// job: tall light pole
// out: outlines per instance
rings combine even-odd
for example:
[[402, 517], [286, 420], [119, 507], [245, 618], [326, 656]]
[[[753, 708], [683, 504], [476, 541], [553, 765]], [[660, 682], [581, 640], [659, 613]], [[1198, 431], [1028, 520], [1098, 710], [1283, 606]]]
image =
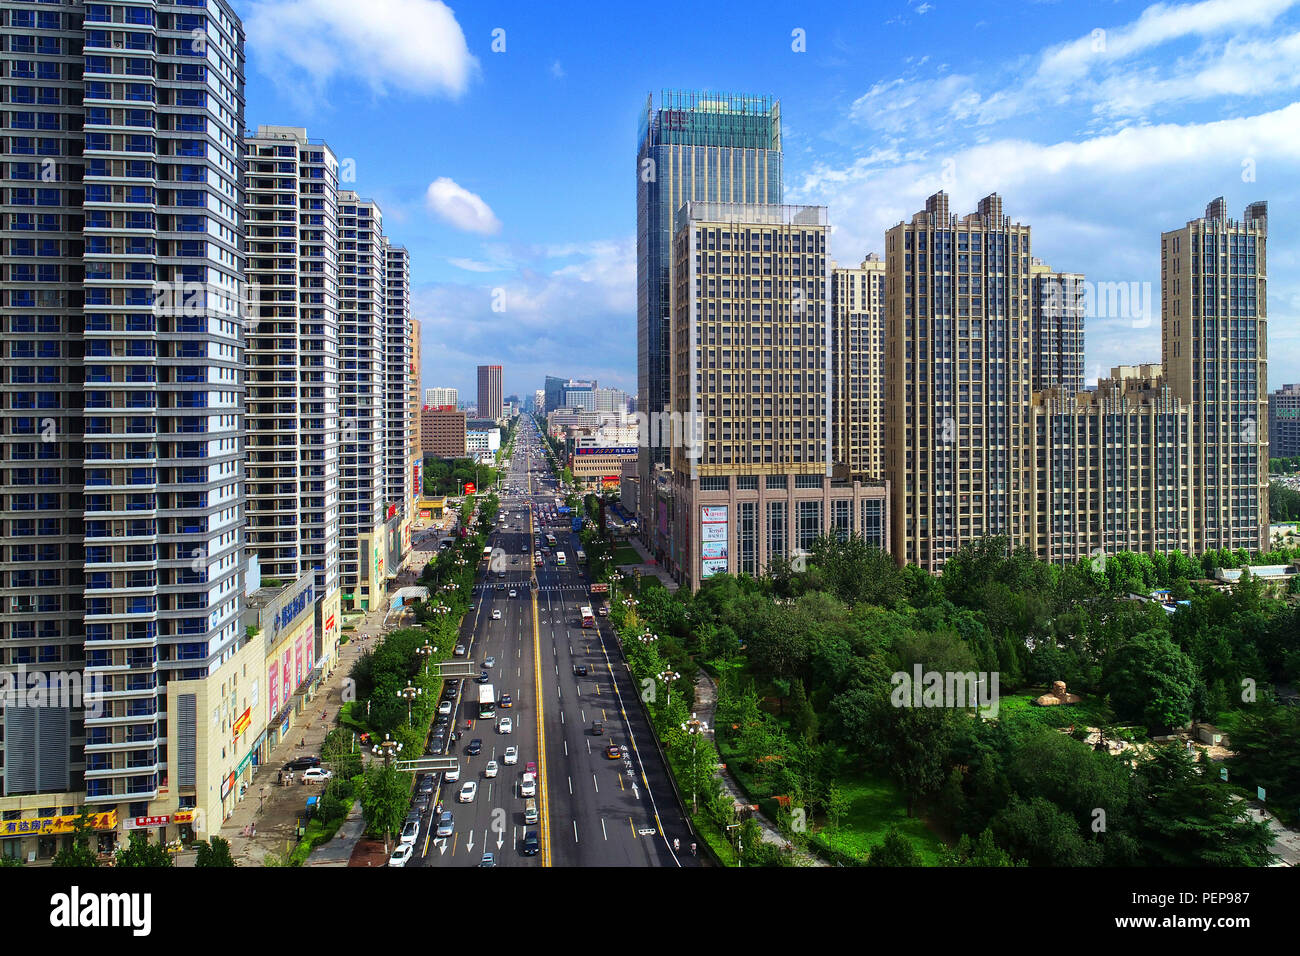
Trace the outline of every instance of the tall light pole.
[[409, 679], [406, 687], [397, 691], [396, 693], [398, 697], [405, 700], [408, 705], [408, 726], [412, 721], [412, 707], [414, 700], [419, 698], [422, 694], [423, 688], [416, 688]]
[[[423, 660], [423, 670], [427, 675], [429, 662], [432, 656], [435, 652], [435, 648], [426, 640], [424, 644], [416, 649], [416, 654], [420, 656]], [[442, 606], [436, 605], [435, 608]]]
[[386, 768], [390, 766], [392, 761], [403, 749], [403, 744], [397, 741], [392, 740], [391, 734], [385, 732], [385, 737], [383, 741], [379, 742], [372, 746], [372, 753], [377, 756], [382, 757]]
[[692, 743], [691, 781], [692, 791], [693, 813], [698, 812], [697, 795], [697, 783], [696, 776], [698, 736], [708, 731], [707, 723], [696, 718], [696, 714], [692, 713], [691, 718], [681, 724], [681, 729], [690, 735]]
[[659, 680], [664, 683], [668, 692], [666, 705], [671, 706], [671, 684], [682, 676], [678, 673], [674, 672], [670, 670], [666, 670], [657, 675]]

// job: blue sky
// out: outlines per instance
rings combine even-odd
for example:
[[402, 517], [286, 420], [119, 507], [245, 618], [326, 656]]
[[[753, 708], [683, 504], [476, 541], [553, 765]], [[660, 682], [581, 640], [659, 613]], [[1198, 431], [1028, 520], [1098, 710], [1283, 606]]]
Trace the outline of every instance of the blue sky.
[[[391, 239], [411, 249], [415, 315], [423, 322], [423, 385], [455, 385], [472, 398], [476, 363], [503, 364], [507, 394], [540, 388], [544, 374], [573, 374], [635, 391], [635, 141], [638, 115], [648, 92], [670, 87], [773, 94], [781, 99], [787, 201], [829, 205], [834, 256], [845, 265], [883, 247], [883, 230], [921, 208], [926, 195], [945, 187], [954, 212], [968, 213], [987, 192], [1000, 192], [1007, 215], [1034, 226], [1034, 252], [1058, 269], [1085, 273], [1094, 282], [1148, 283], [1159, 296], [1159, 233], [1201, 215], [1208, 200], [1223, 194], [1234, 217], [1256, 199], [1270, 202], [1269, 287], [1270, 386], [1300, 380], [1300, 228], [1300, 0], [1205, 0], [1191, 3], [1071, 2], [699, 3], [444, 3], [426, 0], [234, 0], [248, 32], [247, 122], [304, 126], [354, 165], [357, 191], [380, 202]], [[1100, 317], [1087, 323], [1088, 378], [1116, 364], [1160, 360], [1158, 305], [1151, 320]]]

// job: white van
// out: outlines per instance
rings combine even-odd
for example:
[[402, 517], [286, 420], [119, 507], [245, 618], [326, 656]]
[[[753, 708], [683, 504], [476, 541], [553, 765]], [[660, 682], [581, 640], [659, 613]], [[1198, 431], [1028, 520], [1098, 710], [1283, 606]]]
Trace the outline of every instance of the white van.
[[532, 798], [526, 800], [524, 811], [524, 820], [525, 824], [535, 824], [539, 822], [539, 813], [536, 800]]
[[534, 775], [530, 773], [526, 773], [522, 775], [520, 786], [520, 795], [525, 798], [535, 797], [536, 793], [536, 779]]

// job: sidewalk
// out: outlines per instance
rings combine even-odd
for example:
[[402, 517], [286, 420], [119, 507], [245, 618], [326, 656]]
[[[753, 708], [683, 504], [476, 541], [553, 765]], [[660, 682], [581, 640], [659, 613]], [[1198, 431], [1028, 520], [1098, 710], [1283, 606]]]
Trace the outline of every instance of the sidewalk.
[[[707, 673], [699, 671], [695, 683], [695, 717], [704, 722], [708, 728], [706, 735], [716, 740], [715, 727], [717, 692], [715, 683]], [[798, 866], [829, 866], [825, 861], [801, 848], [794, 845], [760, 813], [752, 812], [749, 817], [759, 826], [764, 842], [783, 848], [789, 848]], [[752, 805], [728, 770], [724, 769], [718, 773], [724, 792], [731, 797], [733, 805], [747, 807]]]
[[[296, 844], [295, 828], [298, 816], [305, 810], [306, 798], [323, 793], [323, 785], [302, 785], [297, 780], [290, 786], [280, 785], [279, 776], [283, 764], [299, 756], [318, 755], [326, 733], [334, 727], [341, 707], [344, 683], [356, 659], [373, 644], [373, 636], [381, 632], [382, 613], [382, 609], [366, 613], [339, 651], [339, 658], [332, 673], [306, 706], [302, 721], [271, 751], [266, 762], [257, 769], [246, 795], [222, 826], [219, 835], [230, 842], [231, 853], [237, 865], [262, 866], [268, 853], [287, 854]], [[256, 837], [244, 836], [244, 827], [255, 823]], [[320, 715], [323, 709], [329, 714], [324, 721]]]
[[641, 564], [617, 565], [618, 570], [626, 575], [638, 570], [643, 576], [652, 575], [658, 578], [663, 585], [671, 592], [675, 592], [678, 588], [677, 582], [672, 579], [671, 575], [656, 562], [643, 545], [634, 535], [626, 539], [626, 543], [634, 549], [643, 560]]

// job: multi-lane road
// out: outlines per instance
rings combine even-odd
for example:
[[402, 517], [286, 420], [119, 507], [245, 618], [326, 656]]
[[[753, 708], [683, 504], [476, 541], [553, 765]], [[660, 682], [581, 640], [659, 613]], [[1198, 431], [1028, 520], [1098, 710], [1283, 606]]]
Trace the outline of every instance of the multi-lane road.
[[[489, 538], [495, 556], [480, 568], [473, 609], [466, 617], [461, 631], [468, 659], [479, 664], [494, 657], [490, 681], [498, 698], [508, 694], [513, 706], [497, 709], [495, 719], [478, 719], [478, 683], [465, 679], [455, 705], [453, 726], [463, 734], [448, 753], [460, 761], [459, 782], [439, 781], [433, 802], [454, 814], [454, 833], [445, 839], [435, 836], [434, 808], [424, 814], [411, 866], [477, 866], [490, 851], [497, 865], [610, 866], [694, 865], [687, 829], [608, 619], [597, 616], [595, 627], [583, 628], [579, 609], [594, 603], [584, 569], [576, 559], [580, 541], [567, 524], [539, 525], [538, 505], [553, 504], [558, 491], [531, 419], [524, 418], [519, 428], [506, 488], [500, 511], [503, 518]], [[525, 824], [521, 779], [528, 763], [536, 763], [538, 822]], [[534, 567], [534, 557], [548, 533], [556, 535], [556, 546], [544, 552], [544, 565]], [[456, 799], [466, 780], [479, 784], [473, 803], [459, 803]], [[539, 853], [524, 855], [527, 832], [537, 832]], [[502, 717], [513, 720], [512, 734], [497, 732]], [[519, 750], [516, 764], [503, 763], [507, 747]], [[481, 740], [481, 753], [470, 757], [466, 752], [472, 740]], [[484, 775], [491, 759], [500, 767], [494, 779]], [[555, 564], [558, 550], [570, 561], [564, 568]]]

